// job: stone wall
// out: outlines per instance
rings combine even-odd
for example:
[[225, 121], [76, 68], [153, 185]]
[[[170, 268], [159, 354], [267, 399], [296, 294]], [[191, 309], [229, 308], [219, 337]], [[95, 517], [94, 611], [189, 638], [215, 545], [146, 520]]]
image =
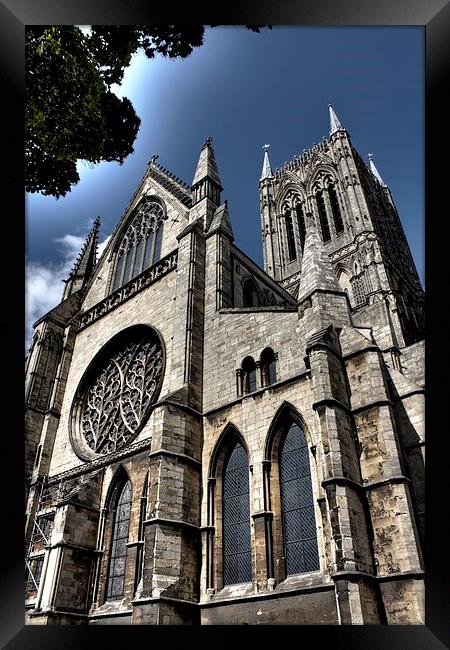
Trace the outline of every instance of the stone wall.
[[[73, 400], [83, 375], [94, 357], [113, 336], [128, 327], [138, 324], [144, 324], [153, 327], [161, 334], [165, 348], [165, 371], [160, 397], [171, 391], [171, 360], [172, 316], [173, 312], [166, 306], [172, 305], [175, 298], [176, 274], [171, 272], [143, 291], [104, 316], [93, 324], [79, 332], [74, 345], [73, 359], [70, 367], [57, 435], [49, 475], [51, 476], [81, 465], [82, 462], [75, 453], [69, 440], [69, 424]], [[136, 442], [150, 437], [154, 426], [155, 417], [153, 413], [136, 439]]]

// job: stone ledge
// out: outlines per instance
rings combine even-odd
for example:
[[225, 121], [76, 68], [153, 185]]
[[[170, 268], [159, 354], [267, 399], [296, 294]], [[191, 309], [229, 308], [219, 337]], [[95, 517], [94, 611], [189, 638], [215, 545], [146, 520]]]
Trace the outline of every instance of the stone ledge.
[[350, 416], [352, 412], [351, 408], [345, 405], [341, 402], [335, 398], [329, 397], [331, 398], [324, 398], [313, 403], [311, 408], [315, 411], [321, 406], [328, 406], [326, 405], [338, 407]]
[[197, 468], [202, 467], [202, 461], [197, 460], [192, 457], [180, 452], [173, 452], [162, 448], [158, 450], [152, 451], [148, 454], [148, 458], [154, 458], [160, 456], [166, 456], [171, 458], [175, 458], [178, 462], [179, 461], [196, 466]]
[[210, 600], [198, 603], [201, 608], [208, 608], [222, 606], [226, 606], [235, 603], [249, 602], [261, 600], [267, 600], [287, 597], [291, 597], [297, 595], [326, 591], [330, 591], [335, 589], [334, 583], [323, 583], [316, 585], [309, 585], [293, 587], [291, 589], [279, 590], [279, 587], [284, 583], [279, 583], [274, 590], [266, 593], [262, 592], [258, 593], [254, 593], [242, 596], [229, 597], [220, 598], [220, 592]]
[[124, 616], [128, 616], [132, 615], [133, 611], [134, 610], [125, 610], [123, 611], [114, 611], [97, 613], [89, 614], [88, 617], [89, 619], [106, 618], [119, 617]]
[[194, 524], [180, 520], [169, 519], [167, 518], [155, 517], [150, 519], [146, 519], [143, 523], [144, 526], [155, 525], [165, 525], [178, 528], [187, 528], [196, 532], [200, 532], [200, 527]]
[[293, 313], [297, 312], [297, 307], [287, 305], [285, 306], [264, 306], [244, 307], [222, 308], [218, 310], [220, 314], [235, 313], [249, 313], [282, 312], [288, 312]]
[[165, 596], [160, 595], [155, 597], [145, 597], [133, 600], [132, 602], [133, 606], [144, 604], [156, 604], [160, 603], [181, 604], [190, 606], [194, 607], [198, 607], [199, 603], [194, 601], [192, 601]]
[[107, 296], [101, 301], [85, 312], [78, 315], [76, 318], [78, 324], [77, 329], [81, 331], [136, 295], [146, 288], [153, 284], [158, 280], [177, 268], [177, 259], [178, 251], [174, 250], [156, 263], [115, 291]]

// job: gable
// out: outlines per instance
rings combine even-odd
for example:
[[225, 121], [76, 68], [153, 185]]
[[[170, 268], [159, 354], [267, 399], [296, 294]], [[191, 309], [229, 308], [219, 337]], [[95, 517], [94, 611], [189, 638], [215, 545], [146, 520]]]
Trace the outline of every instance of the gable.
[[[186, 226], [189, 218], [189, 211], [187, 205], [174, 195], [171, 190], [168, 179], [167, 187], [163, 187], [155, 178], [153, 171], [145, 176], [126, 209], [112, 234], [108, 244], [99, 260], [87, 289], [82, 305], [82, 311], [89, 309], [113, 292], [115, 270], [118, 252], [123, 238], [144, 201], [152, 201], [162, 206], [164, 223], [159, 253], [160, 260], [178, 248], [177, 237]], [[157, 171], [158, 176], [162, 175], [162, 171]]]

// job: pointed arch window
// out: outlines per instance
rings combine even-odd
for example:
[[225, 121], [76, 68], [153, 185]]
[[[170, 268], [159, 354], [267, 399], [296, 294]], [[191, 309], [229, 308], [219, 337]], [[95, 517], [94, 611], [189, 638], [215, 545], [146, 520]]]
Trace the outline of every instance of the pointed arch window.
[[333, 218], [336, 233], [338, 234], [344, 231], [344, 226], [343, 221], [336, 190], [333, 184], [329, 182], [328, 187], [328, 192]]
[[240, 583], [252, 581], [249, 491], [249, 467], [247, 454], [243, 446], [238, 442], [234, 446], [224, 466], [223, 478], [223, 586]]
[[296, 203], [296, 211], [298, 227], [299, 231], [301, 250], [303, 254], [306, 235], [305, 217], [303, 207], [300, 203]]
[[35, 394], [35, 407], [45, 410], [50, 406], [59, 363], [63, 345], [63, 339], [61, 334], [48, 329], [42, 341], [41, 354], [39, 361], [40, 366], [38, 374], [32, 383]]
[[255, 283], [252, 278], [247, 278], [243, 284], [243, 307], [250, 307], [259, 306], [259, 296], [257, 288]]
[[325, 203], [322, 191], [318, 190], [316, 193], [316, 200], [321, 228], [323, 242], [327, 242], [331, 240], [331, 235]]
[[289, 428], [281, 445], [279, 458], [282, 518], [285, 563], [286, 575], [290, 575], [319, 570], [319, 563], [317, 539], [317, 534], [308, 447], [304, 433], [297, 423], [293, 423]]
[[261, 354], [261, 370], [262, 386], [268, 386], [274, 384], [277, 380], [276, 360], [276, 356], [274, 352], [271, 348], [266, 348]]
[[135, 216], [124, 233], [117, 255], [112, 289], [114, 291], [131, 280], [158, 261], [161, 255], [161, 246], [165, 213], [163, 207], [157, 202], [153, 200], [147, 200], [141, 204]]
[[286, 228], [287, 241], [289, 261], [295, 260], [297, 256], [296, 253], [295, 240], [293, 224], [292, 212], [290, 208], [285, 208], [284, 213]]
[[128, 479], [121, 488], [117, 498], [117, 503], [114, 518], [108, 574], [107, 589], [106, 599], [110, 601], [113, 600], [119, 600], [123, 598], [125, 589], [125, 580], [127, 547], [131, 509], [132, 494], [130, 481]]
[[257, 387], [256, 374], [256, 365], [254, 359], [251, 357], [246, 357], [242, 363], [242, 393], [245, 395], [251, 393], [255, 391]]
[[360, 306], [366, 303], [366, 294], [364, 278], [364, 271], [362, 273], [351, 279], [352, 292], [356, 306]]

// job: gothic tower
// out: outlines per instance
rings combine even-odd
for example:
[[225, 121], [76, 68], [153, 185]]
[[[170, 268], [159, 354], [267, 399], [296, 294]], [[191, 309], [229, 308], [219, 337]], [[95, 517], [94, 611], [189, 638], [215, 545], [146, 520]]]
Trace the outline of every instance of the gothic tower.
[[311, 211], [341, 287], [348, 293], [354, 322], [363, 326], [377, 319], [379, 325], [374, 328], [374, 335], [383, 347], [400, 348], [424, 338], [424, 295], [403, 229], [390, 190], [380, 177], [370, 153], [368, 167], [352, 144], [348, 131], [344, 128], [330, 105], [330, 135], [322, 141], [272, 173], [266, 145], [260, 184], [261, 217], [265, 271], [296, 297], [298, 290], [305, 239], [305, 219], [307, 211]]

